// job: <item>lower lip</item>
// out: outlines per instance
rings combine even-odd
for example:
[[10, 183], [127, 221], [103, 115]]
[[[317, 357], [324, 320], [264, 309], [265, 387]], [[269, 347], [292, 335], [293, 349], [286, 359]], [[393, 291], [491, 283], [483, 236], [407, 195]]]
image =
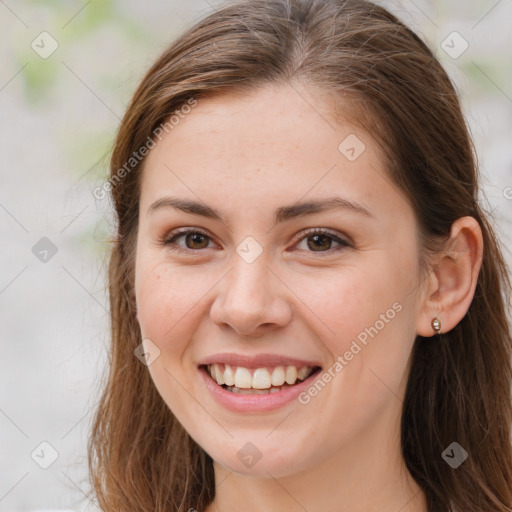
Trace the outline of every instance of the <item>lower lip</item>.
[[275, 410], [288, 404], [297, 398], [300, 393], [306, 389], [319, 373], [322, 369], [318, 369], [305, 380], [291, 387], [285, 388], [276, 393], [245, 395], [238, 394], [228, 391], [216, 383], [208, 374], [204, 367], [199, 367], [199, 373], [206, 387], [211, 393], [216, 401], [221, 405], [232, 411], [245, 413], [250, 412], [263, 412]]

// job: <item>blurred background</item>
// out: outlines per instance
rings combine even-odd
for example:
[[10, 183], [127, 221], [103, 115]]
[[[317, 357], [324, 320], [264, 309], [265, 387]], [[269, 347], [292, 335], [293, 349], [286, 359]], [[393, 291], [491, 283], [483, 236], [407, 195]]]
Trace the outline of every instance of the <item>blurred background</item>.
[[[109, 153], [119, 121], [137, 84], [151, 63], [177, 35], [220, 4], [214, 1], [58, 0], [0, 0], [0, 184], [0, 228], [1, 232], [0, 273], [0, 512], [23, 512], [52, 508], [94, 512], [87, 477], [86, 442], [92, 414], [99, 397], [100, 379], [105, 369], [109, 331], [105, 273], [109, 238], [114, 232], [108, 199], [96, 199], [92, 191], [106, 180]], [[509, 261], [512, 244], [512, 66], [512, 0], [444, 1], [407, 0], [382, 3], [423, 36], [438, 56], [458, 87], [480, 160], [487, 209], [492, 212]]]

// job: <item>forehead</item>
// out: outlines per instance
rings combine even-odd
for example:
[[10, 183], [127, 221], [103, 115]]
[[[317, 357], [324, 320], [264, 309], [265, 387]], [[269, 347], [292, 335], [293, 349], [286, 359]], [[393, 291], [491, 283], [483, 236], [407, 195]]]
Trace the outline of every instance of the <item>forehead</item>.
[[[184, 153], [193, 148], [197, 150], [208, 150], [211, 158], [219, 154], [233, 158], [244, 158], [248, 149], [257, 149], [261, 148], [278, 150], [283, 156], [291, 152], [290, 157], [303, 147], [318, 144], [318, 139], [325, 138], [327, 130], [333, 134], [338, 128], [332, 119], [334, 104], [327, 99], [326, 94], [313, 93], [302, 87], [268, 85], [245, 95], [240, 92], [216, 95], [212, 97], [200, 98], [196, 106], [186, 115], [181, 118], [164, 143], [159, 145], [161, 150], [172, 145], [175, 149]], [[187, 155], [190, 160], [201, 155], [195, 151]], [[337, 144], [333, 144], [330, 150], [337, 151]], [[149, 159], [149, 162], [160, 152], [156, 151]], [[259, 158], [264, 158], [267, 153], [261, 153]], [[326, 143], [322, 148], [324, 152], [328, 148]]]
[[236, 190], [247, 201], [259, 201], [260, 207], [273, 201], [279, 202], [283, 195], [296, 199], [307, 194], [320, 195], [338, 191], [351, 195], [353, 199], [369, 201], [383, 197], [382, 182], [391, 183], [385, 170], [384, 158], [378, 146], [366, 132], [346, 121], [334, 119], [335, 105], [331, 95], [303, 87], [270, 85], [248, 94], [225, 94], [201, 99], [151, 151], [144, 164], [141, 192], [141, 208], [146, 207], [166, 190], [180, 193], [189, 197], [214, 197], [218, 203], [228, 204], [236, 199], [233, 195]]

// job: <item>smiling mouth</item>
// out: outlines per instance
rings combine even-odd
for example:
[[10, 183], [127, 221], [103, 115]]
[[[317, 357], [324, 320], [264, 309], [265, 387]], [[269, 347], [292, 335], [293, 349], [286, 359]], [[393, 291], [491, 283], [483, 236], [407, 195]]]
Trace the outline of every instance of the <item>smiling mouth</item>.
[[237, 394], [251, 395], [256, 394], [256, 395], [277, 393], [284, 389], [292, 387], [306, 380], [311, 378], [322, 369], [318, 366], [305, 366], [301, 367], [291, 366], [262, 367], [262, 368], [251, 369], [239, 366], [231, 366], [227, 364], [217, 363], [212, 364], [200, 366], [211, 378], [214, 382], [227, 391]]

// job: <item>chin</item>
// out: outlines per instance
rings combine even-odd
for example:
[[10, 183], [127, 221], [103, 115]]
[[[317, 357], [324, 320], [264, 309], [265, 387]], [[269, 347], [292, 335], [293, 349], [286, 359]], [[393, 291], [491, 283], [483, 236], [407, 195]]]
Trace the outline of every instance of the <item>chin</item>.
[[240, 449], [238, 446], [220, 451], [217, 443], [212, 451], [207, 451], [214, 461], [230, 471], [239, 474], [257, 477], [272, 477], [279, 478], [289, 476], [305, 469], [314, 462], [304, 452], [304, 443], [295, 449], [287, 443], [283, 451], [283, 440], [276, 439], [276, 443], [262, 442], [257, 444], [250, 441], [244, 441]]

